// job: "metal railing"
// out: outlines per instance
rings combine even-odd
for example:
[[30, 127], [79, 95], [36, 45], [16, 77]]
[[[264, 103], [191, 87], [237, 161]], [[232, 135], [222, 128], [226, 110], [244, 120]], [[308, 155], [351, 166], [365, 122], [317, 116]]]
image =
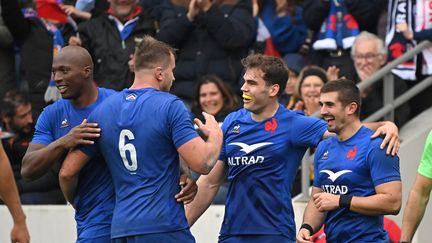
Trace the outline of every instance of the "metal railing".
[[[383, 80], [384, 84], [383, 89], [383, 107], [362, 121], [365, 122], [372, 122], [382, 118], [383, 117], [387, 120], [394, 121], [394, 113], [395, 109], [406, 102], [426, 88], [432, 85], [432, 75], [426, 78], [399, 96], [398, 98], [394, 99], [394, 79], [391, 70], [395, 68], [400, 64], [411, 59], [411, 58], [427, 48], [432, 47], [432, 42], [428, 41], [423, 41], [412, 49], [405, 53], [400, 57], [384, 66], [369, 78], [361, 82], [357, 85], [361, 91], [362, 91], [379, 81]], [[310, 183], [309, 180], [309, 169], [310, 161], [303, 159], [301, 164], [302, 168], [302, 191], [297, 200], [300, 201], [308, 201], [310, 197], [309, 192]], [[319, 116], [318, 112], [313, 115], [315, 116]]]

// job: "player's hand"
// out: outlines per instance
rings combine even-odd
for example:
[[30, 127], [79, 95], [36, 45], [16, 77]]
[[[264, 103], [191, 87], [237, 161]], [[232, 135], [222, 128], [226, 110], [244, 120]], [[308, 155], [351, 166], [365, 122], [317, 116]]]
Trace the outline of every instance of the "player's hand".
[[30, 238], [29, 234], [25, 221], [24, 222], [16, 223], [14, 225], [11, 232], [11, 242], [14, 243], [28, 243], [30, 242]]
[[195, 118], [194, 121], [205, 137], [209, 137], [210, 135], [210, 133], [214, 133], [217, 135], [218, 135], [222, 136], [222, 132], [220, 128], [219, 123], [215, 120], [214, 116], [209, 114], [205, 112], [202, 112], [203, 115], [205, 119], [205, 124], [200, 121], [199, 119]]
[[64, 148], [69, 149], [70, 149], [78, 145], [85, 145], [94, 144], [93, 140], [99, 137], [100, 137], [100, 133], [101, 129], [99, 128], [97, 123], [89, 123], [88, 124], [87, 119], [84, 119], [82, 123], [79, 125], [75, 127], [67, 134], [63, 137], [61, 139]]
[[315, 193], [313, 196], [314, 203], [317, 209], [321, 212], [330, 211], [335, 209], [339, 207], [339, 195], [335, 195], [330, 193], [320, 192], [322, 193]]
[[400, 147], [400, 142], [398, 129], [396, 125], [392, 122], [386, 121], [384, 125], [379, 127], [371, 137], [371, 138], [375, 138], [381, 135], [385, 135], [383, 141], [380, 146], [381, 149], [384, 149], [387, 144], [388, 146], [386, 152], [386, 154], [390, 154], [394, 156], [396, 155]]
[[190, 178], [186, 175], [181, 175], [180, 177], [180, 181], [179, 183], [181, 187], [182, 188], [180, 192], [175, 195], [177, 202], [182, 202], [185, 204], [192, 202], [196, 195], [198, 190], [198, 186], [197, 186], [195, 181]]
[[302, 243], [309, 243], [313, 242], [311, 240], [311, 236], [309, 230], [302, 228], [299, 232], [297, 236], [297, 242]]

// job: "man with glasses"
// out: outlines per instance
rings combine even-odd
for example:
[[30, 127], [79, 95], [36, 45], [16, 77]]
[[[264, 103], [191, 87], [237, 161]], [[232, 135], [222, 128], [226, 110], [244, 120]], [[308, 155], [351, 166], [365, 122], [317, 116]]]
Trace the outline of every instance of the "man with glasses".
[[[385, 46], [383, 41], [377, 36], [363, 30], [356, 38], [351, 50], [351, 54], [357, 74], [357, 83], [368, 79], [380, 69], [387, 62], [387, 49]], [[378, 81], [371, 86], [370, 86], [361, 92], [362, 106], [360, 117], [362, 119], [366, 118], [374, 113], [383, 107], [383, 81]], [[410, 110], [409, 106], [405, 104], [396, 109], [395, 116], [395, 122], [399, 127], [409, 120]], [[408, 89], [404, 81], [394, 75], [394, 97], [397, 97]]]

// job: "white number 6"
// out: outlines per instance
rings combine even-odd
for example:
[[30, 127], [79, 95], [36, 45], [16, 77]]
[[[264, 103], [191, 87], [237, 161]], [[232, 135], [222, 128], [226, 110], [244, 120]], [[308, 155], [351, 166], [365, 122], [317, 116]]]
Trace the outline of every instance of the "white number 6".
[[[130, 130], [124, 129], [120, 132], [119, 139], [119, 149], [120, 155], [126, 168], [130, 171], [136, 171], [137, 169], [137, 161], [136, 150], [133, 144], [131, 143], [125, 144], [125, 137], [126, 137], [130, 140], [134, 140], [134, 136], [132, 132]], [[126, 155], [126, 151], [129, 151], [130, 154], [131, 164], [128, 160]]]

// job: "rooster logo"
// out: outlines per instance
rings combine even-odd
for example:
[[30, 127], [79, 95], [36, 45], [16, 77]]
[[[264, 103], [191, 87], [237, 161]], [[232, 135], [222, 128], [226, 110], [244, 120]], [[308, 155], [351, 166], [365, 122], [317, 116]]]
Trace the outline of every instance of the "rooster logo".
[[278, 121], [274, 118], [273, 117], [271, 121], [267, 121], [265, 124], [265, 130], [273, 134], [276, 130], [278, 125], [277, 122]]
[[347, 155], [345, 156], [351, 160], [353, 160], [355, 156], [357, 151], [356, 146], [354, 146], [354, 148], [348, 151]]

